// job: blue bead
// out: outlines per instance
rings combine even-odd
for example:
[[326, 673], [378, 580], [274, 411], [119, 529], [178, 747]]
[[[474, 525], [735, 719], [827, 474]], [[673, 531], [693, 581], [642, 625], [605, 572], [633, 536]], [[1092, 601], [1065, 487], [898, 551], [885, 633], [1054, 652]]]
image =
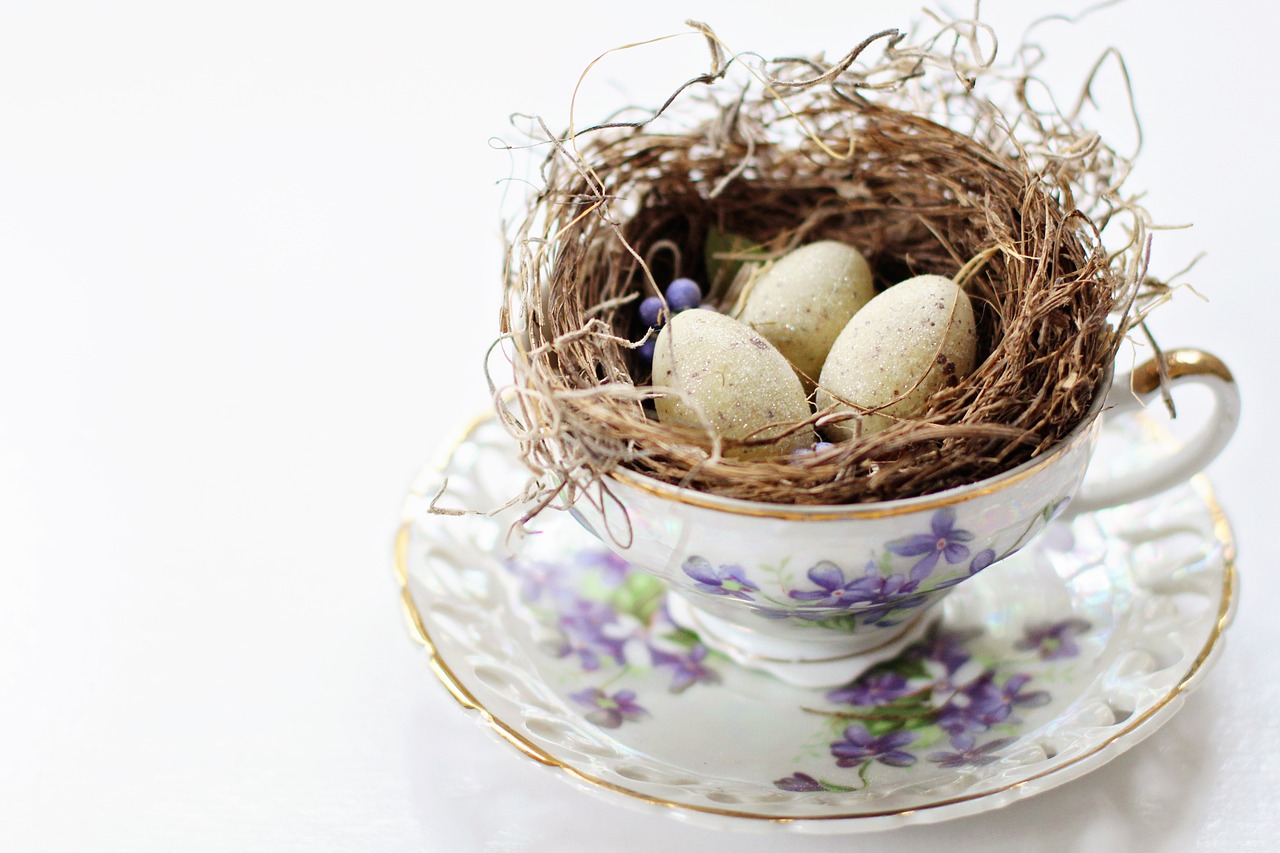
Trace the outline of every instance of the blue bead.
[[636, 351], [639, 358], [646, 362], [652, 362], [656, 342], [656, 338], [652, 337], [639, 346]]
[[673, 312], [677, 312], [698, 307], [702, 299], [702, 291], [698, 284], [689, 278], [677, 278], [668, 285], [666, 291], [667, 302]]
[[655, 327], [659, 325], [661, 316], [663, 311], [663, 303], [661, 298], [657, 296], [651, 296], [646, 298], [640, 303], [639, 310], [639, 315], [642, 322], [651, 327]]

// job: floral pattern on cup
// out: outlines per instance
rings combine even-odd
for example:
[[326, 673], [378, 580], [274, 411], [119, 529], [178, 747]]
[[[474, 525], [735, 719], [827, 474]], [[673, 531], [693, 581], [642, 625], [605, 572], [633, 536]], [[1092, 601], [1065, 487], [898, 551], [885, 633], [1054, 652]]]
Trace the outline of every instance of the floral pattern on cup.
[[695, 582], [695, 589], [708, 594], [730, 597], [746, 601], [754, 600], [752, 594], [759, 592], [759, 587], [745, 577], [745, 569], [735, 564], [714, 566], [704, 558], [695, 555], [686, 560], [682, 568], [683, 572]]
[[782, 595], [769, 594], [770, 585], [759, 580], [760, 575], [781, 575], [777, 569], [761, 566], [755, 573], [736, 563], [717, 565], [699, 554], [688, 557], [681, 567], [693, 590], [701, 594], [750, 603], [752, 614], [768, 619], [798, 619], [834, 630], [851, 631], [861, 627], [897, 625], [914, 611], [938, 598], [931, 593], [953, 587], [1022, 547], [1060, 511], [1067, 501], [1058, 499], [1042, 508], [1015, 544], [998, 557], [992, 548], [972, 552], [968, 544], [976, 538], [972, 531], [958, 526], [955, 510], [947, 506], [931, 513], [929, 531], [896, 538], [884, 543], [878, 554], [859, 570], [848, 570], [833, 560], [821, 560], [807, 569], [805, 586], [783, 580], [773, 585]]
[[921, 557], [913, 566], [910, 573], [912, 578], [925, 579], [932, 573], [939, 560], [943, 558], [950, 564], [960, 563], [969, 557], [970, 550], [964, 543], [974, 540], [973, 532], [955, 527], [955, 511], [950, 508], [936, 510], [931, 519], [931, 532], [926, 534], [918, 534], [897, 539], [886, 544], [886, 549], [897, 556]]

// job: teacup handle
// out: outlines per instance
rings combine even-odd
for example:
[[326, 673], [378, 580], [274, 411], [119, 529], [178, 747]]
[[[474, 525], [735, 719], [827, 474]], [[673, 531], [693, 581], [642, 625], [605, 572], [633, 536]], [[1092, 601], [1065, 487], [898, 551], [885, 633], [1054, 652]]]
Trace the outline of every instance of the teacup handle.
[[[1085, 482], [1066, 510], [1071, 515], [1106, 508], [1146, 498], [1186, 481], [1210, 463], [1228, 443], [1238, 424], [1241, 404], [1239, 389], [1229, 369], [1220, 359], [1204, 351], [1188, 348], [1167, 351], [1164, 355], [1171, 389], [1191, 382], [1206, 386], [1213, 394], [1213, 408], [1197, 433], [1173, 454], [1155, 461], [1145, 469], [1126, 473], [1122, 478], [1086, 477]], [[1152, 359], [1140, 365], [1129, 374], [1115, 379], [1104, 404], [1104, 418], [1140, 411], [1160, 394], [1159, 361]]]

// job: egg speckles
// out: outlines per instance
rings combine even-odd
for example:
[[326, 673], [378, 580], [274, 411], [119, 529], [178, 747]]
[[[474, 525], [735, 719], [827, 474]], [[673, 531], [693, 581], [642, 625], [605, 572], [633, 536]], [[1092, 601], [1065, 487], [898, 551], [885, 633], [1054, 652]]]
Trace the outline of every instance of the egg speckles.
[[771, 342], [811, 384], [818, 379], [829, 349], [851, 317], [876, 294], [868, 262], [857, 249], [836, 241], [827, 240], [801, 246], [776, 260], [752, 286], [739, 317]]
[[837, 440], [874, 433], [918, 412], [949, 378], [960, 378], [973, 370], [976, 358], [976, 325], [969, 297], [950, 279], [935, 275], [922, 275], [900, 283], [873, 298], [849, 322], [836, 339], [822, 369], [816, 401], [820, 409], [835, 404], [838, 410], [860, 413], [858, 418], [827, 426], [824, 431]]
[[725, 449], [726, 458], [749, 459], [785, 454], [813, 443], [812, 429], [804, 428], [782, 437], [784, 426], [761, 432], [761, 428], [773, 424], [804, 421], [811, 413], [803, 388], [791, 365], [772, 344], [746, 324], [711, 310], [695, 309], [678, 314], [660, 331], [654, 352], [652, 385], [679, 389], [684, 395], [668, 394], [654, 399], [659, 422], [699, 429], [711, 429], [715, 434], [728, 439], [779, 435], [776, 441], [761, 445]]

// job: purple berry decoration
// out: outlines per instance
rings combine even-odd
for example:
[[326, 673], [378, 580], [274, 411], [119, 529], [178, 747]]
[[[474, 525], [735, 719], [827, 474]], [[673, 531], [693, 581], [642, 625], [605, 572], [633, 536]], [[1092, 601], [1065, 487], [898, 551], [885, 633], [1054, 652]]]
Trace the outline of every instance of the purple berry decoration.
[[673, 312], [677, 312], [698, 307], [702, 299], [702, 291], [698, 284], [689, 278], [677, 278], [668, 285], [666, 291], [666, 297], [668, 305]]
[[646, 298], [640, 303], [639, 310], [639, 315], [642, 322], [650, 327], [655, 327], [659, 325], [661, 316], [663, 312], [663, 303], [661, 298], [657, 296], [651, 296]]
[[796, 449], [791, 452], [791, 456], [808, 456], [830, 448], [834, 445], [829, 442], [818, 440], [810, 447], [804, 447]]
[[651, 363], [653, 358], [656, 341], [653, 337], [643, 342], [636, 350], [639, 358], [647, 363]]

